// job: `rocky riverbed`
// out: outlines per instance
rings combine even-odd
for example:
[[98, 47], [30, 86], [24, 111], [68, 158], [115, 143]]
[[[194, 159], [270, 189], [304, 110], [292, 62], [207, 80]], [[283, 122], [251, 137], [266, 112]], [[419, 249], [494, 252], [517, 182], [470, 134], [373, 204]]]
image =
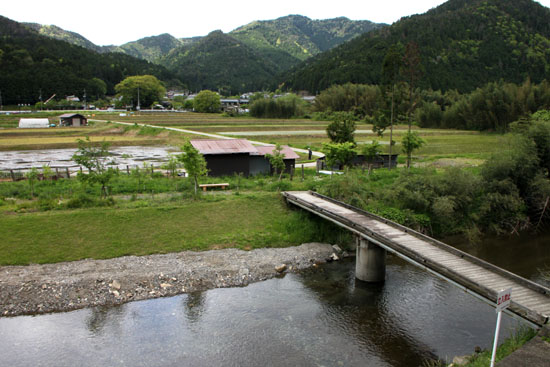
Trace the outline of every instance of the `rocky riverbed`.
[[185, 252], [145, 256], [129, 256], [105, 260], [85, 260], [53, 264], [21, 266], [10, 266], [0, 267], [0, 316], [10, 316], [68, 311], [87, 307], [115, 305], [131, 301], [168, 296], [214, 288], [246, 286], [251, 283], [271, 278], [285, 272], [301, 270], [324, 262], [338, 259], [340, 249], [327, 244], [315, 243], [307, 243], [300, 246], [287, 248], [268, 248], [245, 251], [234, 249], [215, 250], [202, 252]]

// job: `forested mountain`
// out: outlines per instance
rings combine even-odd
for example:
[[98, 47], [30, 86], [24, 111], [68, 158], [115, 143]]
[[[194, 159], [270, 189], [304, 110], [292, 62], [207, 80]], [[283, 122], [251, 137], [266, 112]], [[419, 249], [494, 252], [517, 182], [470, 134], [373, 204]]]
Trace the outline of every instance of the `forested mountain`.
[[76, 45], [98, 52], [104, 52], [101, 46], [96, 45], [81, 35], [77, 33], [65, 30], [57, 26], [53, 25], [43, 25], [36, 23], [21, 23], [25, 26], [37, 32], [41, 35], [70, 43]]
[[111, 46], [111, 51], [116, 52], [120, 52], [152, 62], [156, 62], [161, 57], [167, 54], [172, 50], [184, 44], [183, 41], [166, 33], [156, 36], [147, 37], [136, 41], [127, 43], [120, 46]]
[[281, 78], [287, 88], [317, 92], [335, 84], [352, 83], [377, 84], [381, 82], [382, 62], [390, 46], [397, 44], [405, 45], [410, 42], [417, 43], [420, 53], [423, 76], [419, 83], [421, 87], [445, 90], [456, 89], [462, 92], [470, 91], [491, 81], [501, 80], [520, 83], [529, 78], [535, 82], [550, 78], [550, 10], [531, 0], [450, 0], [442, 5], [423, 14], [403, 18], [389, 27], [365, 34], [305, 62], [293, 69]]
[[368, 21], [352, 21], [345, 17], [323, 20], [313, 20], [307, 17], [298, 15], [290, 15], [273, 20], [252, 22], [228, 33], [253, 48], [264, 51], [271, 50], [281, 50], [300, 60], [304, 60], [345, 42], [359, 35], [384, 26], [383, 24], [378, 24]]
[[197, 42], [171, 51], [167, 57], [163, 59], [163, 65], [172, 70], [178, 75], [179, 79], [184, 81], [191, 90], [198, 91], [202, 89], [208, 89], [219, 90], [226, 94], [231, 94], [246, 91], [260, 90], [270, 84], [278, 68], [274, 62], [263, 57], [247, 45], [220, 31], [214, 31]]
[[273, 80], [275, 75], [292, 67], [301, 61], [358, 35], [381, 26], [368, 21], [352, 21], [346, 18], [340, 18], [325, 20], [312, 20], [304, 16], [292, 15], [274, 20], [254, 22], [226, 34], [216, 31], [194, 43], [171, 51], [168, 55], [158, 62], [177, 73], [191, 90], [210, 89], [227, 91], [233, 93], [255, 90], [274, 85]]
[[89, 100], [100, 97], [106, 94], [114, 94], [114, 86], [128, 76], [150, 74], [171, 84], [176, 82], [173, 74], [163, 67], [130, 56], [117, 53], [100, 54], [81, 47], [41, 35], [37, 32], [21, 24], [0, 16], [0, 88], [3, 104], [34, 103], [39, 101], [40, 92], [44, 100], [55, 93], [60, 96], [71, 95], [83, 96], [85, 89]]

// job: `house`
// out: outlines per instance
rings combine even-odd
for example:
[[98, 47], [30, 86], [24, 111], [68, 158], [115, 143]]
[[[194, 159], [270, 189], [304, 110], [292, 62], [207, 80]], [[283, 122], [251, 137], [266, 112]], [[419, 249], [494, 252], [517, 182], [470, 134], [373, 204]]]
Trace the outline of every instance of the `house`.
[[87, 126], [87, 118], [80, 114], [70, 113], [66, 114], [64, 114], [60, 116], [59, 117], [60, 121], [59, 126]]
[[[274, 170], [265, 154], [272, 154], [274, 146], [258, 147], [253, 146], [247, 139], [198, 139], [196, 140], [191, 140], [191, 144], [205, 157], [209, 176], [219, 176], [241, 174], [247, 177], [252, 175], [263, 174], [269, 174]], [[295, 160], [300, 157], [288, 146], [282, 146], [282, 152], [285, 156], [284, 160], [286, 167], [285, 172], [290, 172], [295, 166]]]
[[50, 127], [50, 123], [48, 119], [46, 118], [20, 118], [18, 127], [21, 128], [46, 128]]
[[66, 101], [73, 102], [80, 102], [80, 100], [77, 96], [73, 95], [69, 95], [71, 96], [66, 96]]
[[250, 176], [250, 154], [257, 154], [257, 150], [248, 140], [242, 139], [199, 139], [190, 141], [194, 148], [198, 150], [204, 157], [207, 164], [208, 174], [211, 176], [219, 176], [239, 174], [246, 176]]

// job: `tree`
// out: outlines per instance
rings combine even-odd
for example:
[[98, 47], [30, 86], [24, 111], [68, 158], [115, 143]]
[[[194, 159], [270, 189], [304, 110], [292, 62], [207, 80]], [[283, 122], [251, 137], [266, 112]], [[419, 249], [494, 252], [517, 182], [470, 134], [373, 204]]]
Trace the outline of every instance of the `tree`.
[[418, 44], [412, 41], [410, 41], [405, 48], [405, 52], [403, 58], [403, 73], [405, 77], [408, 84], [409, 92], [409, 107], [407, 112], [408, 116], [408, 130], [411, 131], [412, 119], [412, 113], [416, 104], [417, 103], [413, 103], [413, 95], [414, 87], [417, 81], [422, 75], [420, 55]]
[[[400, 42], [391, 46], [387, 52], [383, 61], [382, 70], [383, 83], [391, 88], [391, 102], [390, 125], [390, 146], [389, 150], [390, 162], [391, 162], [393, 139], [394, 106], [395, 104], [395, 87], [402, 65], [401, 46]], [[391, 171], [391, 164], [389, 164], [389, 168]]]
[[145, 106], [150, 107], [156, 101], [160, 101], [165, 96], [166, 90], [160, 81], [155, 77], [151, 75], [144, 75], [140, 76], [133, 76], [125, 78], [125, 79], [114, 87], [118, 95], [122, 97], [122, 102], [127, 105], [137, 107], [139, 101], [139, 106]]
[[34, 185], [39, 176], [39, 172], [38, 172], [37, 168], [33, 167], [30, 171], [25, 174], [26, 177], [30, 187], [31, 193], [31, 197], [34, 197]]
[[177, 157], [173, 155], [170, 155], [169, 160], [164, 164], [163, 164], [161, 168], [165, 169], [169, 172], [169, 176], [173, 178], [177, 176], [177, 170], [180, 165]]
[[425, 141], [420, 137], [416, 131], [407, 131], [401, 142], [403, 151], [407, 156], [407, 168], [409, 168], [411, 160], [412, 152], [418, 149], [425, 144]]
[[332, 167], [340, 165], [344, 167], [350, 165], [352, 161], [356, 154], [355, 149], [355, 144], [351, 142], [344, 142], [335, 144], [327, 143], [323, 144], [322, 152], [326, 155], [326, 161], [328, 166], [332, 168]]
[[282, 148], [280, 144], [276, 144], [276, 145], [273, 151], [273, 154], [265, 154], [268, 159], [271, 165], [274, 169], [274, 173], [276, 174], [280, 172], [279, 178], [278, 180], [280, 181], [285, 168], [284, 158], [285, 156], [282, 152]]
[[376, 157], [380, 152], [381, 148], [380, 144], [375, 140], [373, 140], [371, 144], [365, 144], [362, 149], [362, 151], [361, 151], [368, 166], [368, 175], [370, 175], [374, 161]]
[[178, 160], [182, 162], [185, 170], [189, 176], [193, 178], [194, 184], [195, 196], [198, 192], [198, 178], [207, 174], [206, 162], [202, 154], [200, 154], [198, 150], [188, 141], [184, 145], [181, 149], [182, 149], [183, 153], [178, 156]]
[[107, 86], [105, 82], [101, 79], [97, 78], [92, 78], [90, 82], [88, 83], [89, 87], [89, 94], [94, 97], [98, 100], [105, 97], [105, 95], [107, 91]]
[[196, 112], [209, 113], [214, 113], [219, 112], [221, 107], [220, 96], [216, 93], [209, 90], [204, 90], [200, 92], [195, 97], [193, 101], [193, 106]]
[[351, 142], [355, 147], [354, 133], [356, 129], [356, 125], [354, 121], [349, 118], [338, 118], [331, 122], [328, 126], [326, 130], [328, 136], [332, 143], [342, 143]]
[[101, 197], [105, 199], [108, 195], [107, 185], [116, 172], [112, 167], [106, 168], [104, 160], [104, 157], [108, 156], [108, 149], [109, 145], [107, 142], [103, 141], [99, 147], [94, 146], [87, 136], [86, 140], [78, 139], [78, 147], [77, 151], [72, 158], [76, 163], [87, 168], [88, 173], [79, 172], [77, 178], [84, 183], [88, 182], [92, 183], [97, 183], [101, 185]]

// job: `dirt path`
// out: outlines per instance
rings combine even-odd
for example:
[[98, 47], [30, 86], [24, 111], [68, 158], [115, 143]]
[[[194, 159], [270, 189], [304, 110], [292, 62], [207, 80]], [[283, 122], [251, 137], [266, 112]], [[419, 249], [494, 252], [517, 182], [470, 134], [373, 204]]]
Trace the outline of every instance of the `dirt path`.
[[8, 316], [65, 311], [94, 306], [121, 304], [129, 301], [168, 296], [214, 288], [242, 286], [273, 277], [285, 271], [294, 271], [307, 268], [330, 259], [335, 250], [330, 244], [310, 243], [296, 247], [272, 249], [268, 248], [249, 251], [228, 249], [199, 252], [185, 252], [137, 257], [130, 256], [106, 260], [84, 260], [54, 264], [0, 267], [0, 316]]

